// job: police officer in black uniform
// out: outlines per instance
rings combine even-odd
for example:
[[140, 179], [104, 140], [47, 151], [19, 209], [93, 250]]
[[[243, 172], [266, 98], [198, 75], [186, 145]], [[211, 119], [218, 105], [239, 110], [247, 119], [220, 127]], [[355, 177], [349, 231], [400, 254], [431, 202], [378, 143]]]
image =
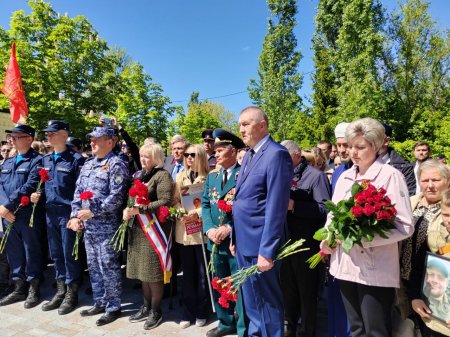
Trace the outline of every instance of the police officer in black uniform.
[[11, 270], [11, 276], [14, 283], [14, 291], [0, 301], [0, 305], [6, 305], [25, 300], [24, 308], [32, 308], [39, 303], [40, 294], [39, 283], [42, 275], [43, 263], [41, 244], [41, 235], [43, 228], [43, 209], [37, 206], [34, 216], [33, 228], [29, 226], [32, 209], [31, 205], [19, 208], [22, 196], [30, 196], [36, 189], [39, 179], [38, 171], [41, 167], [42, 156], [31, 148], [35, 133], [34, 129], [27, 125], [19, 125], [6, 133], [11, 134], [12, 142], [17, 151], [16, 155], [5, 160], [2, 166], [0, 177], [0, 215], [3, 219], [3, 225], [5, 229], [7, 224], [13, 222], [13, 226], [6, 243], [6, 251]]
[[81, 274], [80, 265], [72, 255], [76, 234], [65, 226], [70, 219], [71, 207], [75, 189], [75, 184], [85, 159], [78, 153], [68, 148], [66, 142], [69, 135], [69, 124], [63, 121], [55, 120], [50, 120], [46, 129], [42, 130], [47, 134], [48, 141], [55, 151], [44, 156], [42, 160], [42, 167], [49, 172], [50, 179], [44, 185], [41, 193], [33, 193], [30, 200], [35, 203], [45, 196], [45, 200], [47, 231], [50, 255], [54, 263], [56, 274], [57, 291], [53, 298], [42, 306], [43, 311], [58, 309], [60, 315], [66, 314], [74, 310], [79, 302], [77, 292]]

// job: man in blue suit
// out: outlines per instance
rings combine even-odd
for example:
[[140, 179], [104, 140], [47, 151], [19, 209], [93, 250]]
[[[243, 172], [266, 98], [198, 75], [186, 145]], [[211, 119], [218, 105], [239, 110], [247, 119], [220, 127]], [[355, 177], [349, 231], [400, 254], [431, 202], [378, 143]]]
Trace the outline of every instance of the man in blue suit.
[[274, 264], [274, 260], [280, 247], [285, 243], [287, 235], [286, 216], [287, 214], [293, 168], [291, 157], [286, 149], [271, 138], [268, 131], [268, 118], [264, 111], [257, 107], [249, 107], [241, 111], [239, 119], [240, 130], [244, 143], [251, 148], [244, 157], [236, 187], [235, 200], [233, 206], [233, 242], [239, 268], [243, 268], [256, 264], [260, 272], [249, 279], [242, 287], [242, 292], [246, 313], [249, 320], [248, 335], [252, 336], [283, 337], [283, 298], [279, 279], [280, 263]]

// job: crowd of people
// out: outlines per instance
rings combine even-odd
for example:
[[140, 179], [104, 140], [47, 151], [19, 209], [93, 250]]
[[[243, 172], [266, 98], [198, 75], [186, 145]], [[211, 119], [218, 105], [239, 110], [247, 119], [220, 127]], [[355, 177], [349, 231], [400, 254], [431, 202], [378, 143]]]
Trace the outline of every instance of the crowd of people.
[[[240, 137], [222, 129], [199, 130], [203, 144], [191, 144], [180, 134], [171, 139], [169, 156], [155, 139], [147, 138], [140, 148], [115, 119], [105, 118], [87, 136], [89, 150], [83, 149], [83, 141], [70, 137], [70, 126], [65, 121], [51, 120], [43, 131], [47, 138], [42, 142], [35, 142], [36, 131], [28, 125], [18, 125], [7, 131], [6, 141], [1, 145], [0, 208], [4, 231], [9, 228], [5, 251], [0, 254], [0, 307], [24, 300], [24, 308], [32, 308], [41, 303], [40, 284], [49, 256], [55, 268], [56, 293], [40, 307], [44, 311], [57, 310], [61, 316], [74, 311], [78, 305], [78, 292], [86, 266], [92, 288], [93, 306], [80, 312], [81, 316], [101, 315], [96, 323], [99, 327], [120, 318], [122, 285], [121, 254], [126, 254], [126, 277], [140, 282], [143, 300], [139, 310], [128, 317], [131, 323], [143, 322], [146, 330], [156, 328], [163, 320], [161, 304], [165, 292], [175, 293], [180, 272], [182, 313], [179, 327], [184, 330], [191, 325], [204, 326], [211, 316], [213, 303], [219, 324], [207, 332], [207, 337], [218, 337], [233, 334], [240, 336], [317, 336], [318, 303], [325, 298], [328, 321], [327, 336], [412, 336], [418, 331], [424, 336], [450, 336], [449, 265], [444, 262], [450, 255], [450, 171], [443, 156], [432, 160], [430, 146], [424, 142], [416, 143], [413, 150], [416, 161], [410, 164], [389, 145], [393, 132], [390, 125], [368, 118], [338, 124], [335, 129], [336, 144], [324, 139], [311, 149], [302, 149], [295, 141], [287, 140], [277, 143], [269, 136], [269, 121], [264, 111], [256, 106], [241, 110], [239, 117]], [[331, 223], [333, 214], [327, 210], [326, 201], [337, 202], [350, 198], [353, 184], [365, 181], [383, 190], [395, 206], [396, 214], [387, 237], [376, 236], [345, 252], [339, 240], [335, 247], [312, 238], [317, 230]], [[211, 286], [211, 279], [228, 277], [240, 269], [257, 264], [259, 272], [242, 285], [236, 301], [224, 306]], [[295, 241], [303, 238], [306, 250], [275, 262], [278, 251], [288, 240]], [[123, 251], [111, 243], [121, 222], [127, 223], [127, 242]], [[129, 202], [130, 186], [144, 185], [147, 203]], [[185, 210], [183, 199], [189, 189], [200, 189], [201, 197], [193, 200], [193, 208]], [[318, 268], [311, 269], [307, 260], [319, 250], [324, 257]], [[165, 206], [175, 212], [163, 220], [159, 213]], [[231, 209], [225, 212], [220, 206], [224, 200]], [[436, 258], [427, 264], [429, 254]]]

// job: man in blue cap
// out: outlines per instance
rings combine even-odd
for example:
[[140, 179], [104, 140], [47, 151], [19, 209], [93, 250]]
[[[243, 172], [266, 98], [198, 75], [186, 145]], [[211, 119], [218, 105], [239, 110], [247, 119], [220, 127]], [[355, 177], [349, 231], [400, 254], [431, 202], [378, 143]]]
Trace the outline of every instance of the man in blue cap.
[[29, 226], [32, 210], [31, 205], [19, 208], [22, 196], [28, 196], [35, 191], [39, 180], [38, 171], [41, 167], [42, 156], [31, 148], [35, 133], [34, 129], [27, 125], [19, 125], [10, 130], [6, 130], [12, 140], [12, 144], [16, 149], [17, 155], [6, 159], [2, 166], [0, 177], [0, 215], [3, 219], [4, 228], [10, 223], [14, 223], [6, 244], [6, 249], [8, 260], [11, 270], [11, 276], [14, 283], [14, 291], [0, 301], [0, 306], [25, 300], [24, 307], [31, 308], [37, 305], [40, 300], [39, 282], [42, 275], [43, 261], [41, 246], [41, 237], [44, 224], [42, 209], [37, 209], [34, 215], [34, 227]]
[[[81, 170], [80, 175], [77, 181], [72, 206], [71, 218], [66, 226], [77, 232], [84, 229], [84, 238], [94, 300], [94, 304], [92, 308], [80, 312], [81, 316], [91, 316], [104, 313], [95, 323], [99, 326], [115, 321], [121, 314], [121, 299], [122, 279], [118, 252], [114, 250], [110, 242], [120, 223], [122, 208], [126, 197], [128, 185], [128, 165], [113, 152], [114, 143], [114, 130], [107, 127], [96, 127], [88, 136], [94, 157], [87, 159]], [[81, 202], [80, 194], [87, 191], [92, 192], [93, 196], [90, 200]]]
[[77, 292], [81, 274], [80, 266], [72, 254], [76, 234], [65, 226], [70, 219], [71, 205], [75, 189], [75, 184], [84, 161], [84, 157], [66, 147], [66, 142], [69, 135], [69, 124], [63, 121], [55, 120], [50, 120], [47, 127], [43, 130], [46, 134], [49, 142], [55, 151], [44, 156], [42, 160], [42, 166], [48, 173], [50, 178], [44, 185], [41, 193], [32, 193], [31, 202], [36, 203], [45, 196], [47, 231], [50, 255], [54, 263], [56, 274], [57, 291], [53, 298], [42, 306], [43, 311], [58, 309], [60, 315], [66, 314], [74, 310], [79, 302]]
[[[236, 260], [230, 251], [230, 238], [232, 222], [231, 212], [227, 213], [222, 212], [218, 207], [219, 200], [224, 200], [232, 204], [234, 197], [234, 189], [236, 185], [236, 179], [239, 173], [240, 166], [237, 162], [237, 150], [246, 146], [241, 139], [233, 134], [222, 129], [215, 129], [213, 133], [214, 140], [214, 146], [217, 162], [221, 168], [212, 170], [206, 179], [204, 192], [202, 200], [202, 216], [204, 232], [208, 237], [208, 248], [211, 252], [211, 256], [214, 266], [214, 275], [223, 278], [231, 275], [237, 271], [238, 269]], [[207, 337], [219, 337], [237, 333], [241, 337], [246, 336], [246, 331], [245, 316], [241, 296], [239, 296], [236, 306], [238, 317], [237, 322], [234, 315], [234, 304], [226, 309], [217, 303], [219, 293], [215, 293], [215, 306], [219, 323], [218, 327], [212, 329], [207, 332]], [[211, 249], [215, 244], [215, 250]]]

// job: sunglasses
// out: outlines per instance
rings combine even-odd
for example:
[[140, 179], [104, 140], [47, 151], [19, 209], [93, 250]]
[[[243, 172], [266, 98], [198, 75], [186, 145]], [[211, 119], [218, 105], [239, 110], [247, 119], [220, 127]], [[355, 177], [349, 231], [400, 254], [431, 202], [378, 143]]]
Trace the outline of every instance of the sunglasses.
[[184, 157], [187, 158], [190, 156], [190, 157], [195, 158], [196, 154], [197, 153], [184, 153]]

